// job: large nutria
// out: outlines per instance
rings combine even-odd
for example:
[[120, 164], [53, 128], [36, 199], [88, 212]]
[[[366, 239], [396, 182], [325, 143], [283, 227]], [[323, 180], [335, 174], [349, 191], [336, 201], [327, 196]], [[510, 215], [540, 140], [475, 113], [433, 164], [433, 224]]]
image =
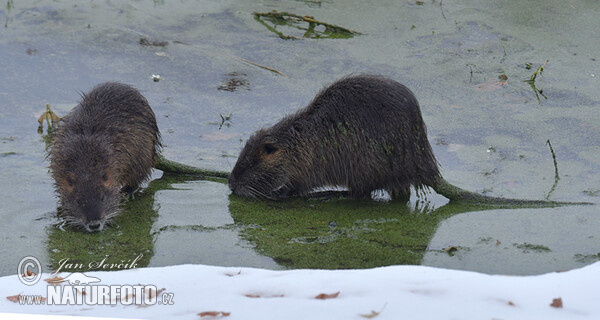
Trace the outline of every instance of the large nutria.
[[51, 172], [59, 198], [62, 214], [71, 225], [81, 227], [90, 232], [99, 231], [117, 214], [123, 193], [131, 194], [149, 177], [160, 147], [160, 135], [154, 114], [147, 101], [136, 89], [124, 84], [113, 82], [107, 82], [97, 86], [88, 93], [82, 95], [82, 100], [70, 113], [61, 120], [59, 127], [54, 134], [54, 141], [49, 154]]
[[427, 138], [426, 129], [416, 97], [407, 87], [393, 80], [378, 76], [361, 75], [344, 78], [323, 89], [308, 106], [284, 118], [272, 127], [258, 130], [246, 143], [229, 178], [229, 186], [233, 193], [241, 196], [274, 200], [292, 196], [308, 196], [320, 187], [344, 187], [351, 198], [370, 198], [372, 191], [384, 189], [395, 199], [408, 199], [411, 186], [418, 190], [429, 187], [453, 200], [469, 201], [484, 204], [505, 204], [530, 206], [548, 206], [562, 204], [552, 201], [518, 200], [490, 197], [462, 190], [448, 183], [441, 177], [437, 162]]

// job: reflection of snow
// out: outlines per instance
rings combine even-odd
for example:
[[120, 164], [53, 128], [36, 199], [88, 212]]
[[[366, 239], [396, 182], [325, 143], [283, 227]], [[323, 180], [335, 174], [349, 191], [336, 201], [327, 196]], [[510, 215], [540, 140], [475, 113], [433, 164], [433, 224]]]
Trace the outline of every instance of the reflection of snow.
[[[157, 305], [145, 307], [127, 306], [21, 306], [4, 298], [18, 294], [46, 295], [46, 282], [42, 281], [31, 287], [23, 286], [15, 276], [0, 277], [0, 308], [1, 312], [116, 317], [171, 319], [199, 319], [198, 313], [211, 311], [231, 313], [226, 319], [364, 319], [359, 315], [373, 315], [373, 311], [381, 313], [375, 319], [600, 319], [598, 280], [600, 262], [580, 269], [537, 276], [500, 276], [419, 266], [395, 266], [361, 270], [304, 270], [274, 271], [261, 269], [218, 267], [199, 265], [188, 265], [109, 272], [85, 272], [89, 276], [99, 277], [102, 285], [114, 284], [125, 285], [147, 284], [166, 289], [162, 294], [173, 293], [173, 305]], [[554, 298], [561, 298], [564, 308], [555, 308], [550, 306]], [[322, 300], [314, 298], [321, 294], [334, 294], [338, 292], [338, 297]], [[43, 279], [50, 278], [45, 273]]]

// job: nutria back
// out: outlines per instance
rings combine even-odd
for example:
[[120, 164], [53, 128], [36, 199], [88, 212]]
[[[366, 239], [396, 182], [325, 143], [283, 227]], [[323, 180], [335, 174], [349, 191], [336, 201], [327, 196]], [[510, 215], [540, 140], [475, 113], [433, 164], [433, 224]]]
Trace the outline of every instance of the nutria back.
[[63, 215], [67, 221], [88, 231], [100, 231], [108, 221], [117, 214], [121, 198], [121, 193], [133, 193], [149, 176], [160, 147], [160, 135], [154, 114], [147, 101], [136, 89], [124, 84], [113, 82], [107, 82], [97, 86], [87, 93], [82, 95], [82, 100], [70, 113], [61, 120], [58, 130], [54, 133], [54, 141], [49, 154], [51, 172], [59, 199]]
[[320, 187], [347, 187], [351, 197], [369, 199], [373, 190], [386, 189], [395, 200], [409, 198], [411, 186], [420, 189], [426, 186], [432, 186], [440, 176], [439, 168], [428, 141], [426, 129], [417, 100], [410, 90], [396, 81], [379, 76], [359, 75], [341, 79], [320, 92], [308, 106], [284, 118], [272, 127], [259, 130], [247, 141], [230, 176], [229, 185], [234, 194], [256, 198], [276, 199], [285, 197], [306, 195]]

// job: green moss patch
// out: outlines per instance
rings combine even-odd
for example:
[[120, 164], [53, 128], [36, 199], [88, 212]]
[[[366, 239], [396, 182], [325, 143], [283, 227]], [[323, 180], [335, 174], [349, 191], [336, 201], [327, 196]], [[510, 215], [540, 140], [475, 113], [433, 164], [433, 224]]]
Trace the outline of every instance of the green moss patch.
[[252, 201], [230, 195], [230, 211], [235, 223], [242, 226], [242, 234], [250, 241], [255, 243], [259, 252], [271, 257], [283, 266], [290, 268], [317, 268], [322, 269], [365, 268], [401, 264], [420, 264], [429, 242], [440, 221], [458, 212], [464, 212], [466, 207], [452, 206], [448, 205], [432, 212], [416, 212], [401, 202], [380, 203], [372, 201], [334, 200], [324, 202], [312, 200], [295, 200], [280, 202]]

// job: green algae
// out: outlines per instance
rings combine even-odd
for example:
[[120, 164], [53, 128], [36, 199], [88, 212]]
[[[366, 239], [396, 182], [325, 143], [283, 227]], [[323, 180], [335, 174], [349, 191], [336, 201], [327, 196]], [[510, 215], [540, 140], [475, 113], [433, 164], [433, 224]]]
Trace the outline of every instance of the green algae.
[[549, 252], [553, 251], [549, 248], [543, 245], [537, 245], [528, 243], [524, 243], [520, 244], [514, 243], [513, 246], [517, 248], [522, 250], [524, 253], [533, 252], [539, 252], [537, 253], [545, 252]]
[[326, 201], [304, 200], [300, 199], [278, 202], [254, 201], [247, 200], [231, 195], [229, 209], [236, 224], [243, 228], [241, 232], [246, 239], [255, 244], [259, 253], [269, 256], [281, 265], [288, 268], [313, 268], [328, 269], [369, 268], [388, 265], [407, 264], [420, 264], [429, 242], [441, 221], [457, 213], [480, 209], [472, 206], [447, 205], [435, 210], [414, 210], [408, 207], [406, 203], [392, 201], [387, 203], [341, 199]]

